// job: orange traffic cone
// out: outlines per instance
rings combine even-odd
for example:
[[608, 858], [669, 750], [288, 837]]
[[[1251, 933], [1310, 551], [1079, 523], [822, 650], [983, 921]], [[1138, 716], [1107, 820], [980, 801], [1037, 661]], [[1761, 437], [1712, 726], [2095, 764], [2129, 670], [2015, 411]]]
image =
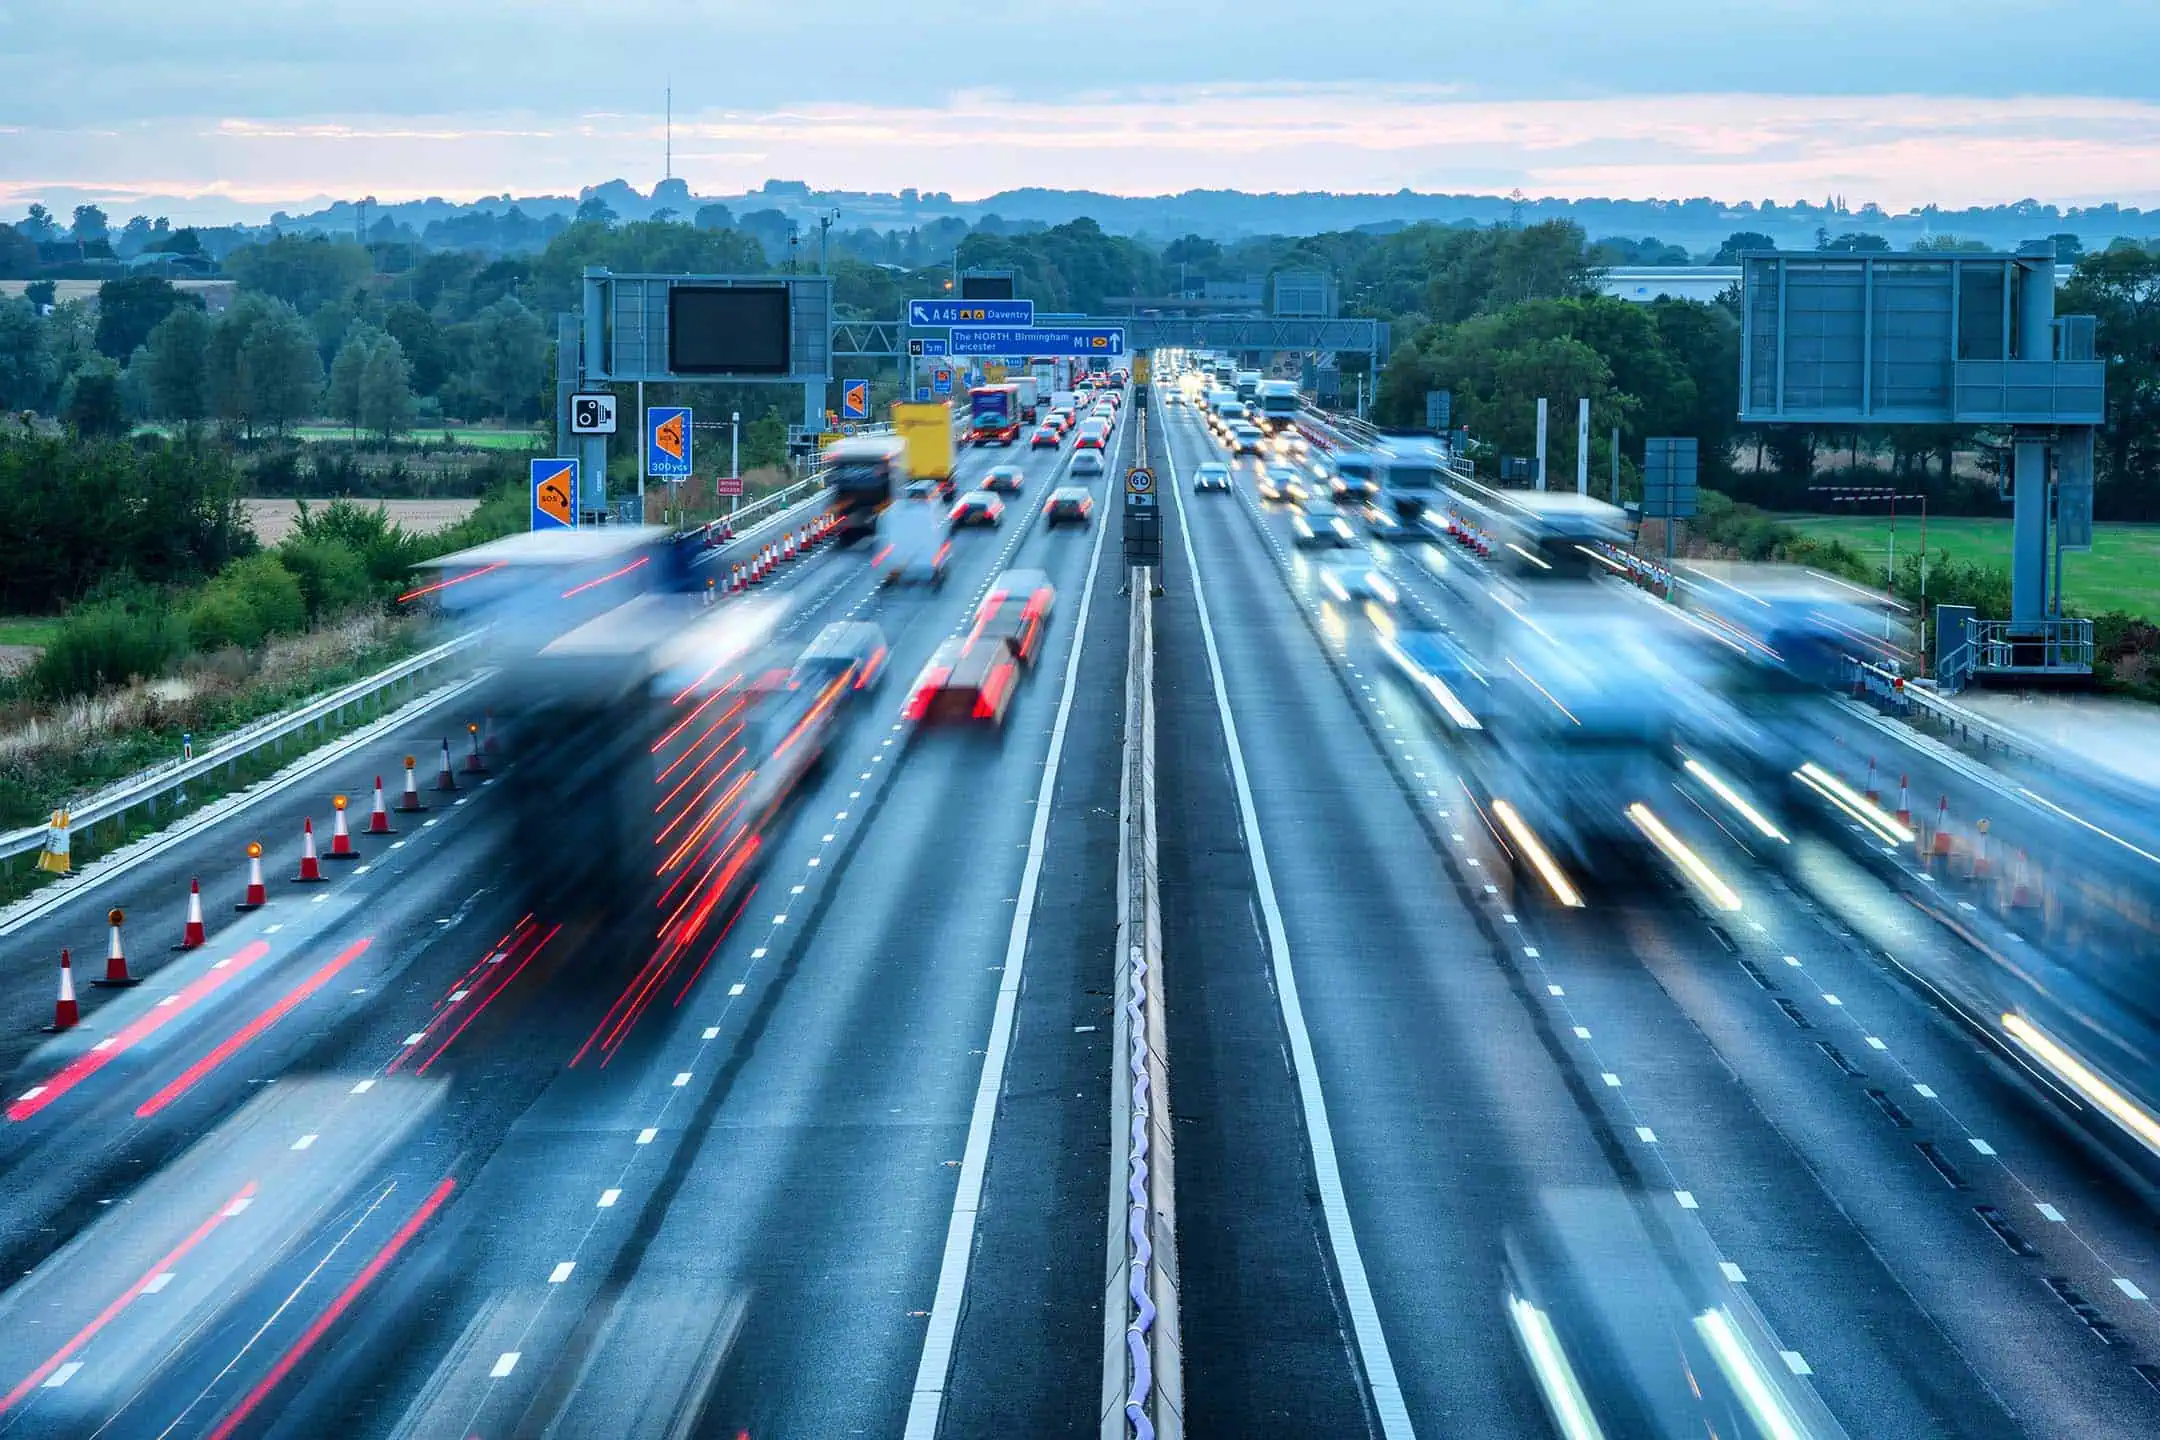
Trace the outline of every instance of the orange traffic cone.
[[1901, 773], [1900, 782], [1900, 792], [1895, 818], [1899, 825], [1909, 830], [1913, 828], [1913, 819], [1909, 806], [1909, 777]]
[[717, 602], [717, 582], [715, 577], [708, 577], [705, 588], [702, 593], [702, 602], [705, 607], [709, 608]]
[[304, 819], [303, 851], [299, 864], [299, 869], [293, 883], [317, 883], [326, 880], [321, 868], [312, 828], [312, 819]]
[[372, 835], [386, 835], [396, 833], [391, 823], [381, 779], [379, 775], [374, 780], [372, 807], [367, 831]]
[[129, 973], [122, 940], [122, 928], [125, 913], [117, 907], [108, 912], [109, 944], [106, 975], [101, 979], [93, 980], [93, 985], [102, 988], [123, 988], [135, 986], [139, 981]]
[[432, 789], [438, 792], [454, 792], [459, 788], [454, 775], [447, 737], [441, 741], [440, 765], [438, 777]]
[[486, 774], [486, 766], [481, 747], [480, 728], [477, 723], [468, 723], [470, 749], [463, 768], [469, 774]]
[[250, 842], [246, 852], [250, 860], [249, 877], [243, 901], [235, 905], [235, 911], [250, 911], [262, 908], [268, 902], [261, 861], [263, 848], [260, 842]]
[[354, 847], [348, 828], [346, 817], [347, 797], [338, 795], [333, 797], [334, 818], [330, 849], [327, 858], [334, 860], [357, 861], [362, 857]]
[[201, 901], [199, 878], [191, 879], [190, 894], [182, 941], [175, 949], [185, 951], [202, 947], [207, 941]]
[[422, 799], [417, 783], [415, 757], [408, 754], [404, 759], [404, 788], [397, 809], [403, 813], [424, 812], [428, 807]]
[[44, 1028], [45, 1033], [60, 1033], [74, 1028], [79, 1022], [79, 1007], [73, 984], [69, 950], [63, 948], [61, 956], [59, 988], [53, 1024]]

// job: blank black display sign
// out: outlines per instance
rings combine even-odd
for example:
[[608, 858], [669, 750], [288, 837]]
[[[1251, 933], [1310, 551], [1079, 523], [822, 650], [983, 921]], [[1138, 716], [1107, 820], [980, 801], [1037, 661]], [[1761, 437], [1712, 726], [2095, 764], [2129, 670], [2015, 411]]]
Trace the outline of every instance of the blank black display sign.
[[789, 289], [785, 286], [731, 287], [677, 285], [669, 290], [669, 371], [679, 374], [785, 375], [791, 372]]

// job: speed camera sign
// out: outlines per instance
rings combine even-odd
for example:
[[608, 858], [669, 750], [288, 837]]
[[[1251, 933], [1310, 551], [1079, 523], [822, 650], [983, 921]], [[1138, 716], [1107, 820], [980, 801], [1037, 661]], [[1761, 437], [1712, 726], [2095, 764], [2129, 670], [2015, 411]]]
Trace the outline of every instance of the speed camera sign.
[[617, 432], [616, 397], [609, 393], [579, 393], [571, 396], [571, 430], [573, 434], [590, 435], [611, 435]]

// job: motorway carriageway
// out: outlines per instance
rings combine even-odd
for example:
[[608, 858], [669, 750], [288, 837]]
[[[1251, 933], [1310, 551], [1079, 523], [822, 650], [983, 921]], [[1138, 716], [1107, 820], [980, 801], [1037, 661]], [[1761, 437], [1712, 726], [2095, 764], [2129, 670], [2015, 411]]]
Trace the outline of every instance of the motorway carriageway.
[[[85, 998], [85, 1025], [38, 1051], [16, 1043], [15, 1117], [0, 1132], [0, 1259], [30, 1276], [0, 1296], [0, 1435], [130, 1435], [903, 1434], [1091, 1433], [1098, 1421], [1118, 731], [1126, 630], [1114, 549], [1095, 525], [1051, 532], [1035, 519], [1071, 452], [963, 452], [962, 485], [1008, 459], [1028, 472], [999, 529], [956, 535], [948, 581], [939, 591], [878, 588], [860, 551], [822, 551], [781, 571], [796, 641], [836, 618], [876, 619], [893, 644], [885, 684], [841, 724], [825, 763], [773, 834], [771, 859], [721, 941], [647, 1003], [626, 1036], [590, 1044], [635, 968], [605, 934], [517, 905], [507, 874], [524, 844], [580, 842], [575, 796], [546, 839], [506, 831], [506, 788], [547, 783], [503, 757], [491, 782], [442, 799], [318, 888], [289, 883], [301, 816], [312, 812], [326, 846], [330, 788], [360, 797], [411, 748], [429, 780], [432, 743], [467, 720], [453, 705], [356, 749], [304, 783], [22, 926], [5, 940], [10, 1016], [22, 1031], [49, 1015], [53, 959], [70, 944]], [[998, 734], [910, 731], [897, 721], [907, 687], [937, 642], [962, 631], [993, 574], [1012, 565], [1047, 570], [1059, 592], [1044, 650]], [[113, 903], [124, 904], [140, 990], [90, 992]], [[242, 845], [269, 841], [272, 905], [236, 918]], [[210, 945], [175, 956], [189, 873], [204, 874]], [[978, 1104], [1001, 988], [1011, 993], [998, 1086]], [[1090, 577], [1094, 615], [1073, 665]], [[956, 1226], [956, 1196], [981, 1199]]]
[[[1327, 600], [1281, 509], [1255, 498], [1256, 461], [1239, 461], [1233, 493], [1193, 494], [1193, 467], [1224, 456], [1189, 408], [1168, 408], [1166, 597], [1157, 614], [1161, 809], [1167, 1000], [1179, 1171], [1181, 1294], [1192, 1433], [1516, 1436], [1546, 1433], [1540, 1400], [1502, 1318], [1503, 1235], [1551, 1189], [1616, 1190], [1689, 1226], [1738, 1306], [1753, 1305], [1785, 1355], [1853, 1436], [2160, 1434], [2160, 1340], [2149, 1208], [2067, 1136], [1998, 1053], [1946, 1018], [1904, 974], [1971, 963], [1952, 936], [1903, 902], [1866, 855], [1809, 828], [1790, 863], [1748, 853], [1730, 820], [1677, 789], [1655, 808], [1740, 901], [1728, 912], [1664, 865], [1571, 911], [1518, 885], [1466, 791], [1438, 722], [1386, 668], [1367, 617]], [[1417, 541], [1370, 548], [1413, 616], [1442, 620], [1453, 602], [1442, 577], [1461, 557]]]
[[[0, 1434], [635, 1435], [1049, 1435], [1098, 1433], [1119, 721], [1126, 636], [1107, 482], [1087, 532], [1033, 524], [1067, 452], [964, 452], [963, 484], [1009, 458], [1029, 475], [999, 530], [960, 535], [942, 592], [878, 590], [857, 553], [823, 551], [780, 572], [798, 641], [834, 618], [876, 618], [893, 642], [886, 687], [846, 719], [726, 936], [608, 1045], [590, 1043], [635, 968], [607, 936], [517, 904], [505, 879], [523, 844], [577, 842], [575, 796], [549, 838], [508, 833], [501, 788], [540, 783], [514, 764], [402, 827], [314, 892], [288, 883], [301, 818], [385, 775], [470, 719], [453, 704], [358, 746], [310, 779], [1, 938], [21, 1116], [0, 1129], [0, 1261], [28, 1274], [0, 1299]], [[1662, 868], [1576, 912], [1522, 894], [1460, 786], [1447, 737], [1381, 665], [1363, 617], [1329, 613], [1243, 463], [1233, 495], [1192, 495], [1192, 466], [1217, 453], [1188, 410], [1156, 408], [1168, 594], [1156, 604], [1161, 857], [1189, 1430], [1192, 1434], [1544, 1435], [1547, 1423], [1501, 1312], [1502, 1235], [1550, 1187], [1614, 1188], [1680, 1219], [1853, 1436], [2160, 1434], [2160, 1395], [2135, 1367], [2158, 1358], [2148, 1211], [2073, 1144], [2002, 1059], [1921, 1000], [1903, 973], [1953, 970], [1962, 944], [1900, 900], [1877, 858], [1811, 830], [1776, 864], [1678, 792], [1659, 810], [1742, 902], [1728, 913]], [[998, 736], [898, 728], [907, 683], [1005, 565], [1045, 568], [1059, 590], [1047, 645]], [[87, 996], [84, 1029], [32, 1055], [62, 943], [89, 981], [112, 903], [125, 905], [141, 990]], [[1437, 548], [1374, 547], [1410, 609], [1445, 614]], [[270, 843], [273, 906], [234, 918], [246, 839]], [[189, 873], [205, 876], [212, 944], [174, 957]]]

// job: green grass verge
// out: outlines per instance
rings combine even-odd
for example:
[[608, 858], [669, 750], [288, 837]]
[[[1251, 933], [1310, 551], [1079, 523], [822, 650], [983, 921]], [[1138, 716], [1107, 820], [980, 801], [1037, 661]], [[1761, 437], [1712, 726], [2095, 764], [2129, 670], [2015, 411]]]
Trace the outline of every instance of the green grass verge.
[[[2091, 613], [2121, 611], [2160, 621], [2160, 525], [2108, 523], [2095, 525], [2094, 550], [2064, 557], [2064, 599], [2069, 609]], [[1926, 527], [1926, 548], [1931, 557], [1947, 551], [1952, 559], [2009, 568], [2011, 523], [2006, 517], [1930, 517]], [[1845, 542], [1878, 566], [1886, 563], [1891, 545], [1891, 524], [1886, 516], [1785, 515], [1778, 518], [1809, 536]], [[1916, 553], [1921, 539], [1918, 515], [1900, 516], [1894, 534], [1899, 557]]]
[[51, 644], [60, 631], [62, 622], [60, 617], [0, 617], [0, 645], [41, 646]]

